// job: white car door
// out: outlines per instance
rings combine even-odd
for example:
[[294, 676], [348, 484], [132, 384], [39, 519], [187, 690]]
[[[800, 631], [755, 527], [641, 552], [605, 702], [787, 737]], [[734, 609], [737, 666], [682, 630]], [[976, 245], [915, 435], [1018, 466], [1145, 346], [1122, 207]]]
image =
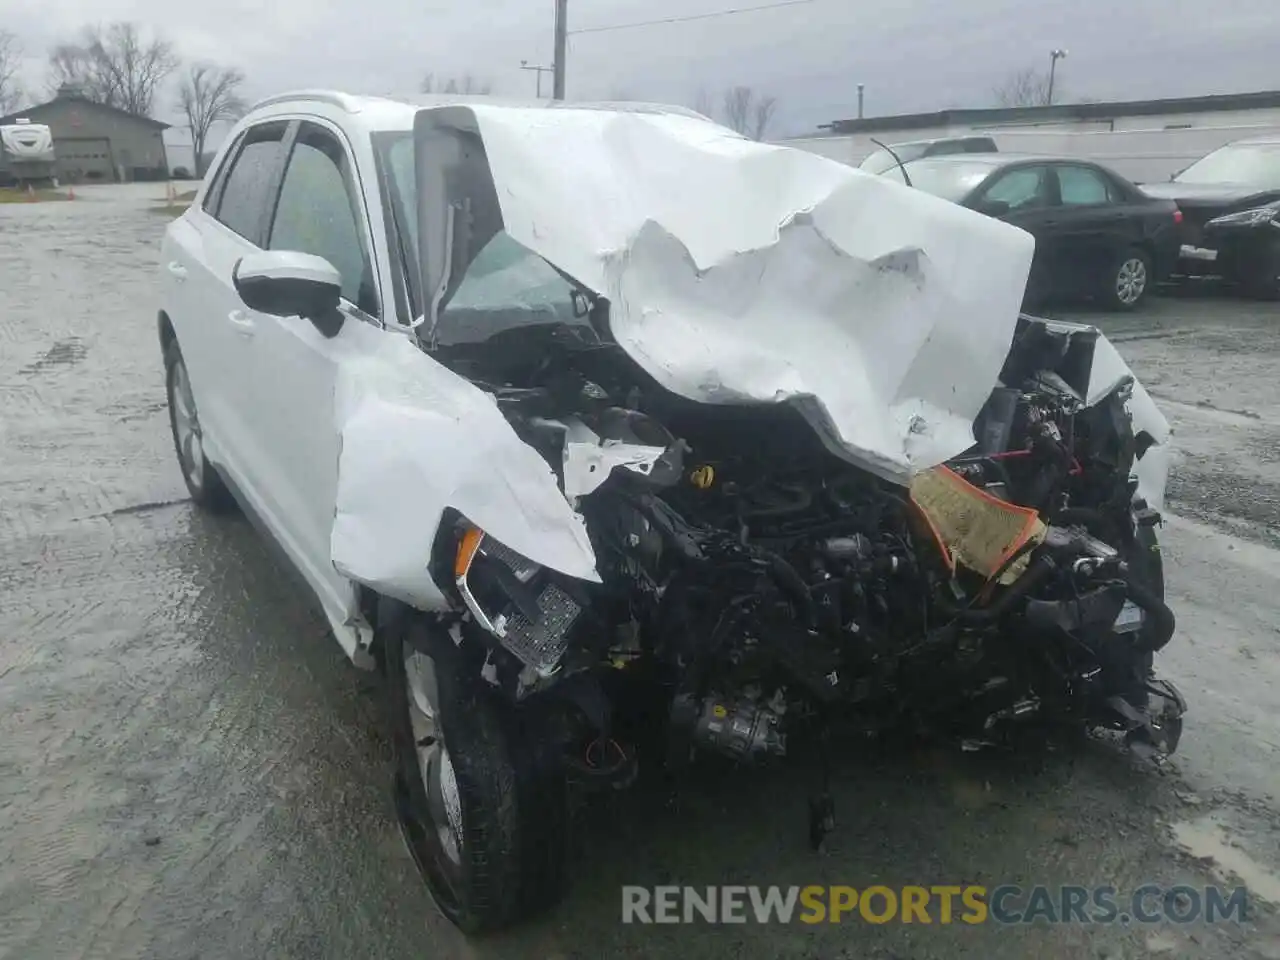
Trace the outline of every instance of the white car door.
[[319, 596], [340, 640], [349, 648], [354, 636], [338, 627], [356, 618], [354, 588], [332, 565], [330, 547], [336, 498], [339, 439], [333, 404], [339, 368], [355, 356], [374, 349], [382, 338], [400, 335], [383, 330], [380, 319], [383, 309], [392, 309], [381, 298], [361, 180], [346, 139], [336, 127], [318, 119], [301, 121], [286, 143], [286, 163], [264, 245], [269, 250], [298, 251], [323, 257], [339, 270], [343, 283], [341, 307], [346, 319], [337, 335], [329, 339], [304, 317], [275, 317], [240, 307], [252, 329], [252, 346], [248, 369], [253, 417], [248, 425], [255, 457], [252, 472], [265, 497], [280, 539]]
[[251, 404], [253, 331], [230, 279], [235, 264], [242, 256], [258, 250], [267, 225], [264, 213], [282, 167], [288, 121], [268, 121], [248, 128], [226, 154], [199, 205], [195, 205], [169, 228], [162, 250], [167, 306], [191, 381], [207, 454], [253, 502], [263, 497], [252, 467], [262, 457], [258, 439], [248, 428], [255, 413]]

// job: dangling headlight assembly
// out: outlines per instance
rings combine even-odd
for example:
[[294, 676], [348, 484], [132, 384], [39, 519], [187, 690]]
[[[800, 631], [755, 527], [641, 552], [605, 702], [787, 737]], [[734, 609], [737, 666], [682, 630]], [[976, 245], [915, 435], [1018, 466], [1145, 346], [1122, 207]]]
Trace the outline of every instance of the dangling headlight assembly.
[[1280, 226], [1280, 202], [1275, 202], [1260, 207], [1227, 214], [1208, 221], [1205, 227], [1252, 227], [1270, 223]]
[[582, 605], [557, 583], [551, 571], [517, 553], [473, 526], [467, 526], [458, 543], [453, 572], [459, 595], [479, 626], [496, 638], [500, 645], [541, 678], [546, 678], [557, 672], [568, 646], [572, 628], [582, 612]]

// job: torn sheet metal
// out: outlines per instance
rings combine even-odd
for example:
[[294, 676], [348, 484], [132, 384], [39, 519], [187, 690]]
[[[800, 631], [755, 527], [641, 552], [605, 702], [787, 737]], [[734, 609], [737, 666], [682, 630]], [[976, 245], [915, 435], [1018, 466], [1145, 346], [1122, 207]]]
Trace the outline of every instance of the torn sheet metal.
[[1133, 377], [1132, 393], [1126, 404], [1135, 434], [1147, 431], [1155, 441], [1135, 464], [1134, 473], [1138, 480], [1138, 494], [1157, 510], [1163, 509], [1171, 458], [1171, 429], [1169, 423], [1127, 363], [1123, 359], [1112, 342], [1099, 332], [1095, 345], [1093, 366], [1087, 405], [1093, 405], [1107, 395], [1115, 384], [1126, 377]]
[[564, 494], [572, 500], [589, 494], [603, 484], [615, 469], [621, 467], [646, 477], [666, 452], [666, 447], [630, 443], [614, 440], [604, 440], [577, 418], [570, 418], [565, 423], [566, 429], [563, 453]]
[[331, 555], [337, 571], [382, 593], [426, 610], [444, 606], [445, 601], [427, 570], [431, 549], [444, 511], [450, 506], [507, 547], [545, 566], [579, 578], [598, 582], [594, 554], [582, 520], [561, 493], [554, 473], [538, 453], [518, 438], [490, 396], [434, 361], [403, 337], [385, 336], [373, 351], [341, 367], [334, 409], [341, 441]]
[[[416, 120], [421, 236], [445, 236], [450, 218], [438, 198], [449, 190], [466, 190], [468, 216], [488, 230], [487, 200], [500, 208], [500, 229], [610, 302], [610, 328], [619, 345], [664, 387], [693, 400], [716, 404], [796, 402], [834, 450], [873, 473], [906, 485], [913, 473], [960, 453], [972, 444], [972, 423], [996, 380], [1012, 337], [1035, 244], [1027, 232], [935, 197], [803, 151], [749, 140], [715, 124], [683, 115], [567, 107], [542, 109], [479, 105], [422, 110]], [[424, 290], [442, 289], [459, 270], [447, 244], [424, 244]], [[491, 184], [476, 171], [487, 163]]]

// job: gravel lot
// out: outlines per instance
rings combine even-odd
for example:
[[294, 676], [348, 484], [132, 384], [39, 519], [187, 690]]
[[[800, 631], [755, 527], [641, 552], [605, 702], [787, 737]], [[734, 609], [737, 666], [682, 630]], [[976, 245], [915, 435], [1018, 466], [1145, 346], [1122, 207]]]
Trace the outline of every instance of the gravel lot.
[[[787, 775], [716, 777], [674, 813], [635, 793], [584, 815], [575, 892], [552, 917], [504, 937], [469, 944], [437, 916], [399, 839], [387, 793], [389, 754], [376, 679], [350, 668], [320, 617], [245, 520], [210, 521], [187, 503], [170, 445], [155, 324], [158, 242], [166, 220], [147, 207], [164, 189], [85, 189], [75, 202], [0, 207], [0, 852], [0, 960], [92, 958], [566, 958], [616, 956], [839, 958], [1072, 957], [1280, 958], [1280, 856], [1279, 783], [1280, 517], [1280, 309], [1186, 290], [1126, 319], [1086, 315], [1111, 333], [1174, 422], [1180, 449], [1162, 538], [1179, 632], [1162, 660], [1191, 703], [1181, 752], [1162, 770], [1135, 764], [1105, 743], [1021, 763], [941, 752], [851, 758], [837, 781], [841, 828], [821, 858], [804, 845], [803, 791]], [[1236, 883], [1232, 871], [1252, 888], [1251, 920], [1243, 925], [869, 926], [638, 927], [618, 923], [621, 883], [1065, 884]]]

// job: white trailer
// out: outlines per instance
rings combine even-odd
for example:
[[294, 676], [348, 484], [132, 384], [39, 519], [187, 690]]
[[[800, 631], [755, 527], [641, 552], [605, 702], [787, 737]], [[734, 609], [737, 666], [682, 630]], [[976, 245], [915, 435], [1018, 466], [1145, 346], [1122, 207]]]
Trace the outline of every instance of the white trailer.
[[16, 184], [20, 186], [29, 183], [54, 183], [56, 174], [54, 142], [50, 128], [44, 124], [34, 123], [24, 118], [18, 118], [13, 123], [0, 125], [0, 184]]

